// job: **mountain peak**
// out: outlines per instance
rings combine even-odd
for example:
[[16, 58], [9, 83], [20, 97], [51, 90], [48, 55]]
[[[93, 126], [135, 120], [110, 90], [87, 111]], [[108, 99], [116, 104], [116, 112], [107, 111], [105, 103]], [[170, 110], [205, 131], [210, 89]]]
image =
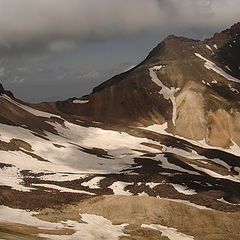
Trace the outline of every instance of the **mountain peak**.
[[1, 83], [0, 84], [0, 95], [2, 92], [3, 94], [5, 90], [4, 89]]
[[12, 92], [10, 91], [6, 91], [1, 83], [0, 84], [0, 94], [5, 94], [11, 97], [13, 97], [14, 96]]

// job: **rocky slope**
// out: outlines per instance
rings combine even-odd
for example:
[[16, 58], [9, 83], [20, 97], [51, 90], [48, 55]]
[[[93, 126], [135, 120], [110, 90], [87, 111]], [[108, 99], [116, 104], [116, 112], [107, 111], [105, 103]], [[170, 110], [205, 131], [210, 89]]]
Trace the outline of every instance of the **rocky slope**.
[[240, 239], [239, 223], [240, 201], [240, 120], [239, 93], [240, 89], [239, 30], [240, 24], [236, 24], [230, 29], [217, 34], [212, 38], [201, 42], [181, 37], [170, 36], [157, 46], [142, 63], [125, 73], [114, 77], [95, 88], [90, 95], [80, 98], [73, 98], [66, 101], [35, 104], [28, 104], [17, 99], [0, 85], [0, 239], [110, 239], [141, 239], [199, 240], [206, 239]]
[[[222, 32], [215, 34], [213, 38], [202, 41], [198, 41], [181, 37], [169, 36], [155, 48], [142, 63], [129, 71], [114, 77], [95, 88], [91, 94], [79, 101], [72, 99], [62, 102], [57, 102], [56, 107], [60, 112], [77, 115], [93, 120], [110, 124], [139, 125], [147, 126], [155, 123], [159, 124], [168, 123], [168, 132], [194, 140], [205, 140], [209, 144], [214, 146], [229, 147], [235, 142], [239, 145], [240, 123], [239, 117], [240, 107], [239, 103], [240, 97], [239, 93], [240, 89], [240, 23]], [[163, 66], [155, 68], [159, 84], [153, 81], [150, 70], [157, 66]]]

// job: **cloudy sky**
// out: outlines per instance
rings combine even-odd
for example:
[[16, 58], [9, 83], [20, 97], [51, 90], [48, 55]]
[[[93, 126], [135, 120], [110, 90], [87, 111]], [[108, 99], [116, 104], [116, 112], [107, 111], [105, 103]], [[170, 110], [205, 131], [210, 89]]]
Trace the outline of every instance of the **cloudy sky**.
[[240, 12], [239, 0], [40, 0], [0, 0], [0, 81], [15, 93], [16, 97], [32, 102], [62, 99], [74, 96], [81, 96], [90, 92], [93, 87], [114, 75], [128, 69], [143, 60], [151, 49], [169, 34], [182, 35], [194, 38], [203, 39], [210, 36], [215, 32], [226, 28], [239, 21]]

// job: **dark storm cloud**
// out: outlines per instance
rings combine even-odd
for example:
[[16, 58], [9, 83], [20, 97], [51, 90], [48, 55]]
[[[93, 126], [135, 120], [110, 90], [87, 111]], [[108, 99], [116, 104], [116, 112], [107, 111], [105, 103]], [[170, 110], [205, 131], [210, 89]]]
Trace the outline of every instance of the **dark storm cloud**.
[[52, 51], [65, 51], [75, 48], [78, 40], [86, 40], [107, 39], [124, 35], [133, 34], [148, 30], [156, 31], [160, 31], [168, 29], [172, 30], [180, 28], [220, 28], [230, 25], [238, 20], [240, 15], [239, 0], [39, 0], [0, 0], [0, 43], [9, 49], [27, 47], [35, 48], [36, 43], [40, 46], [45, 46]]

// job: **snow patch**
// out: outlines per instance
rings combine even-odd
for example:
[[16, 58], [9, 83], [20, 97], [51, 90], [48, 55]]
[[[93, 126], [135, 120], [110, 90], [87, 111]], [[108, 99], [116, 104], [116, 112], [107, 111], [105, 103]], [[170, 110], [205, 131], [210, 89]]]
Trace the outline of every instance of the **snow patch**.
[[101, 188], [99, 186], [99, 182], [106, 177], [95, 177], [87, 182], [84, 182], [80, 185], [91, 188], [92, 189], [97, 189]]
[[213, 45], [215, 49], [218, 49], [218, 46], [215, 44]]
[[[15, 190], [20, 191], [28, 192], [34, 189], [35, 188], [31, 188], [23, 186], [22, 176], [19, 170], [15, 167], [5, 167], [1, 169], [0, 170], [0, 185], [4, 186], [8, 186]], [[0, 153], [1, 154], [2, 154], [1, 150]], [[1, 161], [2, 163], [2, 158]]]
[[84, 104], [89, 102], [89, 100], [73, 100], [73, 103], [76, 104]]
[[197, 193], [193, 190], [191, 189], [189, 189], [187, 187], [177, 184], [169, 184], [172, 185], [175, 189], [176, 190], [180, 193], [187, 195], [193, 195]]
[[232, 72], [232, 70], [228, 67], [230, 66], [225, 65], [225, 67], [228, 71]]
[[0, 97], [3, 98], [8, 101], [24, 110], [36, 116], [48, 118], [54, 117], [58, 118], [62, 118], [60, 116], [56, 115], [41, 111], [37, 110], [25, 105], [19, 103], [8, 96], [4, 94], [1, 96]]
[[175, 126], [176, 122], [176, 114], [177, 110], [175, 94], [181, 89], [179, 88], [175, 88], [173, 87], [169, 88], [166, 86], [159, 80], [157, 75], [156, 72], [157, 71], [161, 70], [164, 66], [162, 65], [158, 66], [154, 66], [154, 67], [149, 69], [150, 75], [151, 78], [153, 82], [157, 84], [157, 85], [161, 87], [161, 89], [159, 92], [166, 100], [170, 100], [172, 102], [173, 110], [172, 117], [172, 121]]
[[205, 61], [204, 67], [208, 69], [208, 70], [212, 70], [216, 72], [216, 73], [229, 80], [230, 81], [231, 81], [235, 82], [240, 83], [240, 80], [236, 78], [235, 78], [229, 74], [224, 71], [214, 63], [200, 55], [199, 53], [195, 53], [196, 56]]
[[206, 48], [210, 50], [211, 51], [213, 51], [211, 47], [209, 45], [205, 44]]
[[123, 233], [123, 229], [129, 224], [113, 225], [112, 222], [105, 218], [104, 217], [91, 214], [80, 214], [82, 218], [82, 220], [86, 223], [80, 223], [73, 221], [67, 220], [69, 221], [63, 222], [69, 228], [76, 230], [74, 234], [66, 236], [67, 235], [56, 235], [40, 234], [37, 236], [43, 237], [48, 239], [59, 240], [92, 240], [96, 239], [113, 240], [117, 240], [122, 236], [127, 236], [129, 235]]
[[32, 215], [34, 215], [38, 213], [36, 212], [30, 212], [23, 210], [10, 208], [5, 206], [0, 206], [0, 222], [6, 222], [22, 224], [26, 225], [31, 226], [37, 227], [41, 229], [53, 229], [51, 230], [61, 229], [64, 227], [63, 224], [59, 223], [52, 223], [40, 220], [37, 218]]
[[24, 210], [15, 209], [3, 206], [0, 206], [0, 221], [20, 224], [36, 227], [40, 229], [51, 230], [55, 230], [70, 229], [76, 231], [71, 235], [58, 235], [42, 234], [38, 234], [38, 236], [48, 239], [59, 240], [86, 240], [97, 239], [114, 240], [118, 240], [122, 236], [129, 236], [124, 234], [123, 229], [129, 224], [113, 225], [112, 222], [105, 218], [104, 217], [91, 214], [80, 214], [80, 215], [85, 223], [79, 223], [75, 221], [68, 220], [57, 223], [49, 222], [40, 220], [33, 215], [39, 214], [36, 212], [28, 212]]
[[164, 236], [168, 237], [171, 240], [194, 240], [194, 237], [190, 236], [180, 232], [178, 232], [178, 230], [174, 228], [172, 228], [157, 224], [152, 224], [148, 225], [146, 224], [142, 224], [141, 227], [144, 228], [148, 228], [156, 230], [161, 232], [161, 235]]
[[239, 92], [239, 91], [231, 86], [231, 84], [228, 84], [230, 90], [233, 92], [238, 94]]
[[127, 191], [123, 189], [127, 186], [131, 184], [126, 182], [116, 181], [118, 182], [115, 182], [110, 186], [108, 188], [112, 189], [114, 193], [114, 195], [121, 195], [132, 196], [132, 192], [131, 194], [127, 189]]
[[159, 185], [160, 185], [160, 183], [156, 183], [150, 182], [151, 183], [146, 183], [146, 186], [148, 186], [152, 189]]
[[211, 83], [216, 84], [219, 82], [215, 80], [214, 80], [212, 81], [211, 82]]
[[222, 197], [221, 199], [217, 199], [217, 200], [226, 204], [235, 205], [240, 205], [240, 204], [234, 204], [227, 201]]

